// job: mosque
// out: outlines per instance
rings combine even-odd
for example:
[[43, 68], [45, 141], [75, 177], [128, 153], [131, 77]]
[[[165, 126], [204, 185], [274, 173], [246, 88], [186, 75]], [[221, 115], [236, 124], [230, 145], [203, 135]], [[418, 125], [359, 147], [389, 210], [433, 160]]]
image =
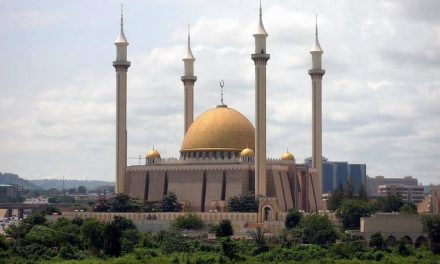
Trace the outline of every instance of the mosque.
[[168, 193], [176, 194], [178, 201], [184, 205], [185, 210], [197, 212], [226, 211], [228, 201], [231, 197], [252, 192], [260, 198], [260, 209], [284, 212], [292, 208], [307, 211], [317, 211], [325, 209], [322, 199], [322, 173], [321, 169], [322, 139], [321, 95], [323, 70], [321, 64], [323, 52], [318, 41], [317, 26], [315, 34], [315, 42], [310, 52], [312, 56], [312, 68], [308, 71], [312, 81], [312, 141], [313, 149], [311, 166], [296, 163], [294, 156], [291, 152], [284, 152], [279, 159], [267, 159], [266, 154], [266, 66], [270, 56], [265, 48], [268, 35], [263, 24], [261, 4], [257, 29], [253, 36], [255, 40], [255, 50], [251, 57], [255, 66], [255, 127], [244, 115], [223, 103], [205, 111], [194, 120], [194, 85], [198, 78], [194, 74], [194, 65], [195, 59], [191, 49], [189, 31], [187, 49], [183, 58], [184, 74], [181, 78], [184, 90], [184, 136], [178, 159], [162, 159], [158, 150], [153, 149], [146, 154], [144, 165], [127, 166], [127, 144], [126, 121], [127, 89], [127, 73], [130, 63], [127, 59], [127, 49], [128, 43], [123, 30], [123, 18], [121, 14], [120, 32], [115, 42], [116, 48], [116, 60], [112, 63], [116, 70], [117, 114], [116, 178], [116, 192], [127, 194], [132, 197], [149, 201], [158, 201]]

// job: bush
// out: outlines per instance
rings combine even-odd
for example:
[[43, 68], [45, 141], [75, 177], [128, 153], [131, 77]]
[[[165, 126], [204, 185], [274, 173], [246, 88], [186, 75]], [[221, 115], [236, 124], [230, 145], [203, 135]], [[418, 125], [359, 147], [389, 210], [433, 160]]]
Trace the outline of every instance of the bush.
[[326, 215], [310, 214], [303, 219], [298, 226], [302, 235], [303, 243], [313, 244], [324, 245], [330, 244], [335, 242], [338, 236], [337, 230], [333, 224]]
[[303, 217], [303, 214], [300, 212], [296, 210], [289, 210], [286, 216], [285, 225], [285, 226], [287, 229], [291, 229], [297, 226]]
[[375, 248], [377, 250], [381, 250], [385, 248], [385, 243], [380, 231], [375, 233], [371, 235], [369, 246]]
[[179, 232], [172, 230], [168, 231], [160, 231], [155, 237], [155, 239], [158, 243], [160, 248], [165, 254], [169, 254], [175, 252], [189, 252], [191, 248], [188, 242], [186, 237], [185, 237]]
[[224, 220], [221, 220], [219, 225], [216, 228], [216, 232], [215, 232], [217, 237], [228, 237], [233, 235], [233, 228], [230, 220], [226, 219], [222, 219]]
[[136, 258], [137, 259], [141, 260], [142, 259], [147, 259], [157, 257], [161, 254], [160, 253], [157, 249], [151, 249], [139, 248], [135, 248], [134, 250], [134, 254]]
[[65, 259], [83, 259], [84, 257], [84, 256], [78, 249], [78, 248], [71, 246], [73, 245], [67, 244], [63, 244], [60, 248], [59, 253], [59, 257]]
[[228, 237], [229, 238], [225, 238], [221, 239], [221, 244], [222, 254], [228, 258], [232, 261], [236, 261], [240, 259], [237, 248], [236, 242], [232, 240]]
[[336, 211], [336, 215], [342, 222], [345, 229], [359, 229], [360, 225], [360, 217], [370, 216], [373, 211], [371, 205], [367, 202], [360, 200], [352, 199], [348, 199], [342, 201], [339, 208]]
[[352, 242], [339, 243], [333, 244], [330, 248], [330, 253], [331, 253], [333, 257], [343, 259], [351, 259], [355, 255], [366, 251], [366, 246], [364, 241], [354, 241]]
[[26, 259], [35, 260], [48, 260], [52, 258], [57, 255], [55, 251], [44, 246], [39, 244], [34, 243], [21, 247], [17, 248], [16, 252], [17, 251], [18, 255]]
[[404, 239], [400, 239], [398, 242], [397, 249], [398, 253], [403, 256], [408, 256], [412, 254], [412, 250], [410, 246], [408, 245], [406, 240]]
[[229, 204], [228, 208], [230, 212], [258, 212], [258, 200], [256, 196], [252, 193], [249, 192], [243, 195], [231, 197], [229, 200]]
[[172, 224], [172, 227], [180, 229], [198, 229], [203, 228], [204, 224], [200, 217], [195, 214], [189, 214], [178, 216]]

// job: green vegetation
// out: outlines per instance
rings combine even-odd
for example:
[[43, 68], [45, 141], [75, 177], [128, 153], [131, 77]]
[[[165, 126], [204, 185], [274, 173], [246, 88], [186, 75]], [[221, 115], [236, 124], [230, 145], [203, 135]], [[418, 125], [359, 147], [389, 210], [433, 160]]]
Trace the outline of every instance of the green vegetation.
[[[262, 229], [258, 228], [249, 233], [251, 240], [237, 240], [227, 237], [232, 229], [231, 221], [221, 221], [218, 226], [226, 237], [220, 237], [214, 241], [210, 241], [203, 237], [191, 238], [176, 230], [162, 231], [156, 234], [140, 233], [130, 220], [118, 216], [109, 222], [101, 222], [95, 219], [82, 220], [78, 219], [71, 220], [61, 217], [50, 224], [42, 214], [31, 215], [16, 226], [7, 227], [5, 236], [0, 236], [0, 263], [62, 263], [67, 264], [82, 263], [86, 264], [175, 263], [190, 263], [194, 264], [213, 263], [356, 263], [388, 263], [392, 264], [417, 263], [440, 263], [440, 256], [424, 248], [416, 249], [404, 240], [400, 240], [395, 246], [386, 245], [380, 233], [374, 234], [369, 245], [363, 241], [341, 235], [326, 216], [315, 214], [305, 216], [292, 210], [291, 215], [300, 220], [280, 236], [273, 239], [268, 238]], [[432, 239], [439, 239], [440, 229], [440, 216], [427, 216], [423, 218], [426, 231]], [[184, 215], [185, 222], [193, 218], [191, 214]]]
[[229, 237], [233, 235], [233, 229], [231, 221], [227, 219], [224, 219], [220, 221], [219, 225], [214, 226], [213, 228], [217, 237]]
[[172, 223], [172, 227], [179, 229], [199, 229], [203, 227], [204, 223], [199, 216], [195, 215], [197, 214], [187, 213], [189, 214], [182, 215], [177, 217]]
[[123, 194], [118, 194], [113, 197], [108, 199], [103, 197], [98, 198], [98, 200], [92, 204], [92, 210], [95, 212], [178, 212], [182, 211], [182, 205], [177, 202], [177, 198], [175, 194], [171, 193], [170, 194], [163, 196], [162, 200], [155, 202], [149, 201], [145, 202], [131, 198], [127, 195]]
[[258, 199], [253, 193], [249, 192], [248, 193], [238, 196], [231, 197], [229, 200], [229, 206], [228, 208], [230, 212], [257, 212], [258, 210]]
[[287, 229], [291, 229], [295, 227], [299, 224], [302, 219], [303, 215], [299, 211], [295, 210], [289, 210], [286, 216], [285, 225], [285, 226]]

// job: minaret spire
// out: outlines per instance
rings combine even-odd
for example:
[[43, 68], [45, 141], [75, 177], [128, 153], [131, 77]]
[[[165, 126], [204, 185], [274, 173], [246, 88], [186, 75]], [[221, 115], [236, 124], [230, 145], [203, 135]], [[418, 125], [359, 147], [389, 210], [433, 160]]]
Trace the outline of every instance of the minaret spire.
[[127, 193], [128, 191], [126, 184], [125, 186], [126, 180], [127, 154], [127, 132], [126, 128], [127, 120], [126, 116], [127, 108], [127, 73], [130, 63], [127, 59], [127, 48], [129, 44], [126, 39], [123, 29], [123, 23], [122, 4], [121, 7], [121, 11], [120, 32], [115, 42], [116, 50], [116, 60], [112, 62], [116, 72], [116, 185], [116, 193]]
[[190, 33], [190, 24], [188, 24], [187, 42], [187, 46], [186, 51], [183, 58], [184, 66], [184, 74], [181, 78], [184, 85], [184, 135], [185, 135], [190, 126], [193, 122], [194, 108], [194, 84], [198, 78], [194, 74], [194, 63], [195, 59], [193, 55], [191, 50]]
[[128, 45], [129, 44], [125, 36], [123, 26], [123, 6], [121, 3], [121, 7], [120, 24], [120, 29], [119, 36], [118, 34], [116, 41], [115, 39], [115, 44], [124, 44]]
[[254, 62], [255, 68], [255, 186], [254, 190], [256, 195], [266, 196], [267, 192], [266, 171], [266, 161], [267, 163], [266, 154], [266, 66], [269, 59], [270, 55], [266, 53], [266, 39], [268, 35], [264, 27], [262, 19], [262, 13], [261, 2], [260, 0], [259, 17], [259, 24], [257, 30], [253, 35], [255, 39], [255, 53], [250, 55]]
[[315, 188], [309, 192], [310, 195], [314, 194], [315, 196], [308, 200], [315, 201], [314, 211], [323, 210], [325, 206], [322, 199], [322, 185], [323, 181], [322, 166], [322, 78], [326, 71], [322, 67], [322, 57], [323, 51], [320, 46], [318, 39], [318, 32], [317, 17], [316, 15], [315, 30], [315, 42], [310, 52], [312, 56], [312, 67], [308, 72], [311, 77], [312, 83], [312, 164], [310, 169], [309, 167], [310, 178], [314, 183], [312, 188]]

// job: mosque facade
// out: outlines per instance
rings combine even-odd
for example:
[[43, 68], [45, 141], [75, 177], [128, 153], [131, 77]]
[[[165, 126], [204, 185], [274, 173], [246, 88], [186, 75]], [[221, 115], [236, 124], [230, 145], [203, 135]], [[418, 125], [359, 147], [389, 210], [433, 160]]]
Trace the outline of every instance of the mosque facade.
[[165, 194], [174, 193], [187, 211], [201, 212], [216, 211], [226, 211], [228, 201], [232, 197], [251, 192], [260, 197], [260, 202], [283, 213], [292, 208], [307, 211], [318, 211], [323, 209], [321, 160], [322, 150], [321, 129], [321, 83], [324, 71], [321, 67], [322, 50], [318, 42], [317, 27], [315, 43], [311, 51], [312, 57], [312, 67], [309, 71], [312, 81], [312, 97], [313, 116], [312, 139], [313, 151], [311, 166], [296, 163], [294, 156], [291, 152], [284, 152], [279, 159], [266, 158], [266, 67], [270, 57], [266, 49], [266, 40], [268, 36], [263, 24], [261, 5], [257, 31], [253, 34], [255, 41], [255, 49], [251, 56], [255, 66], [255, 127], [244, 115], [223, 103], [205, 111], [194, 120], [194, 88], [197, 78], [194, 73], [195, 58], [191, 50], [189, 31], [187, 48], [183, 59], [184, 65], [184, 74], [181, 78], [184, 89], [184, 137], [178, 159], [163, 159], [158, 151], [153, 149], [146, 154], [144, 165], [127, 166], [127, 135], [126, 130], [127, 74], [130, 63], [127, 59], [128, 42], [123, 31], [123, 20], [122, 15], [120, 32], [115, 42], [117, 56], [113, 64], [116, 70], [117, 114], [116, 134], [117, 138], [116, 155], [116, 192], [127, 194], [132, 197], [149, 201], [160, 201]]

